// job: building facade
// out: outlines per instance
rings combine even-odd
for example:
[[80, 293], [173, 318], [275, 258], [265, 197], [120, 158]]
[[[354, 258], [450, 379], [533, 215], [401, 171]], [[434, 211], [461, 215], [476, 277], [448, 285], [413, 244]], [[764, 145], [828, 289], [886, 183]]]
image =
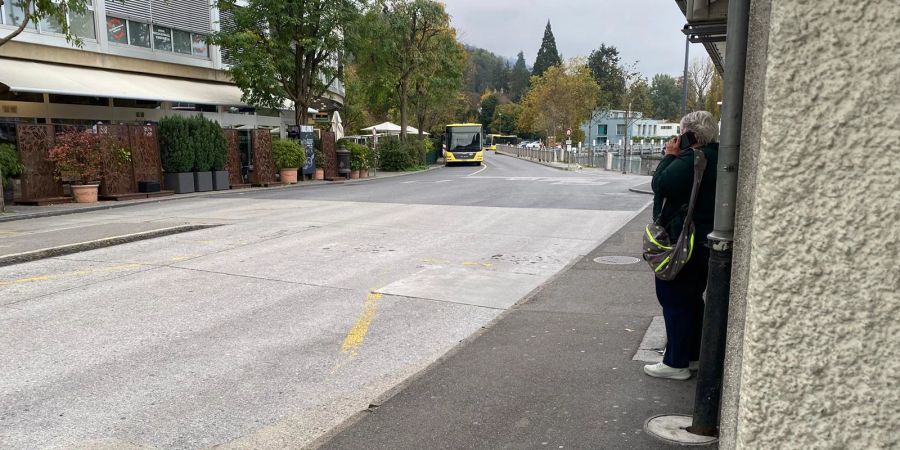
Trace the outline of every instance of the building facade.
[[626, 139], [633, 140], [640, 138], [649, 139], [656, 139], [671, 136], [667, 133], [660, 134], [663, 130], [660, 126], [662, 122], [658, 120], [646, 118], [639, 112], [629, 112], [626, 125], [626, 110], [596, 111], [589, 122], [584, 123], [581, 127], [585, 137], [585, 142], [592, 146], [613, 145], [621, 145]]
[[[242, 93], [231, 81], [227, 73], [227, 60], [218, 47], [207, 44], [208, 35], [219, 30], [223, 18], [211, 0], [91, 0], [87, 14], [70, 13], [67, 23], [84, 44], [79, 49], [66, 42], [58, 24], [46, 20], [29, 24], [25, 32], [0, 48], [0, 140], [8, 140], [17, 122], [77, 124], [97, 123], [148, 123], [173, 114], [201, 114], [219, 122], [223, 127], [242, 128], [269, 128], [283, 133], [293, 121], [293, 112], [286, 110], [259, 110], [241, 101]], [[23, 11], [6, 0], [0, 10], [0, 35], [7, 35], [22, 21]], [[334, 110], [343, 103], [343, 86], [336, 82], [315, 107], [323, 111]]]
[[[896, 262], [900, 256], [900, 186], [897, 175], [900, 170], [900, 77], [896, 53], [900, 40], [896, 27], [900, 4], [895, 0], [877, 0], [854, 6], [842, 1], [754, 0], [744, 4], [750, 13], [738, 165], [725, 165], [720, 152], [718, 172], [735, 171], [738, 176], [723, 396], [722, 400], [719, 449], [785, 449], [805, 448], [883, 449], [900, 447], [900, 388], [897, 381], [900, 370], [900, 273]], [[732, 1], [676, 1], [690, 22], [709, 23], [710, 19], [724, 19]], [[726, 86], [729, 81], [725, 44], [706, 42], [707, 50], [720, 67], [724, 64]], [[889, 137], [879, 140], [879, 152], [871, 152], [873, 135]]]

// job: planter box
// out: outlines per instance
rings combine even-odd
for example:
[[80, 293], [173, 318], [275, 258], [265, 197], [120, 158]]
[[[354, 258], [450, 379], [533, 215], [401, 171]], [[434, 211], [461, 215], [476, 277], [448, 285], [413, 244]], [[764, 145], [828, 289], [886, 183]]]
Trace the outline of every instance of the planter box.
[[206, 171], [202, 172], [194, 172], [193, 174], [195, 185], [195, 192], [205, 192], [213, 190], [213, 176], [211, 171]]
[[230, 189], [229, 175], [228, 171], [223, 170], [221, 171], [212, 171], [213, 181], [213, 188], [217, 191]]
[[191, 193], [195, 191], [195, 185], [194, 174], [190, 172], [183, 172], [179, 173], [164, 173], [164, 181], [166, 189], [173, 191], [177, 194]]

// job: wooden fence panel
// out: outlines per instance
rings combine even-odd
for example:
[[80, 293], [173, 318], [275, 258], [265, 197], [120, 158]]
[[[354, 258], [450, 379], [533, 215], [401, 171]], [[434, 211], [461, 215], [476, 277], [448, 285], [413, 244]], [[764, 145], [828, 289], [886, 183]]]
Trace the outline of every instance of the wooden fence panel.
[[24, 171], [20, 178], [21, 179], [22, 199], [26, 201], [60, 197], [63, 195], [62, 183], [55, 178], [55, 166], [49, 159], [49, 151], [55, 140], [54, 126], [47, 124], [17, 124], [16, 132], [18, 153], [24, 167]]
[[276, 176], [272, 153], [272, 143], [271, 132], [266, 129], [255, 129], [251, 131], [251, 140], [253, 159], [253, 169], [252, 184], [264, 184], [276, 182]]

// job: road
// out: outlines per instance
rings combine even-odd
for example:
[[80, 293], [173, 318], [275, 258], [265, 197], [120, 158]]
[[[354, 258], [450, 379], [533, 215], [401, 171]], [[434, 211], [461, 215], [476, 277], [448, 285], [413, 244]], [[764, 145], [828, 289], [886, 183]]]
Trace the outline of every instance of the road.
[[315, 186], [179, 200], [149, 205], [5, 224], [0, 231], [10, 233], [114, 224], [207, 223], [218, 227], [18, 265], [0, 268], [0, 391], [0, 448], [261, 448], [301, 447], [369, 405], [370, 401], [419, 372], [623, 226], [647, 205], [648, 196], [627, 192], [646, 178], [598, 172], [565, 172], [503, 156], [489, 155], [485, 167], [444, 168], [409, 176], [352, 184]]

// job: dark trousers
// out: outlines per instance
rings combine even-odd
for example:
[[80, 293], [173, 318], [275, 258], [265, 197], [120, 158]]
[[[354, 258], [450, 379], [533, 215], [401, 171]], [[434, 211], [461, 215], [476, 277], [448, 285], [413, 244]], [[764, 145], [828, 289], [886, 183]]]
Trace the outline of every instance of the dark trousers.
[[690, 361], [699, 360], [700, 344], [704, 310], [703, 294], [706, 288], [708, 268], [709, 250], [704, 244], [697, 244], [691, 259], [682, 269], [674, 280], [664, 281], [656, 278], [656, 294], [663, 311], [667, 337], [667, 343], [663, 362], [670, 367], [679, 368], [687, 368]]

